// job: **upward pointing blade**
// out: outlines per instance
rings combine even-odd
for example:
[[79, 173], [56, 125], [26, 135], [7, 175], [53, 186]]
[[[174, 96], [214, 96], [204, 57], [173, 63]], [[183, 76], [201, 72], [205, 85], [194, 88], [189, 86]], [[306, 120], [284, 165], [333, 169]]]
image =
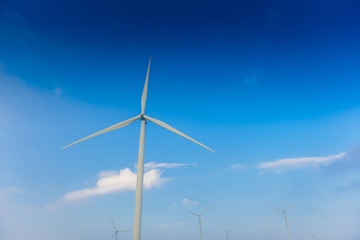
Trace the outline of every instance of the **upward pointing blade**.
[[199, 214], [201, 215], [210, 208], [210, 206], [207, 208], [202, 212]]
[[154, 123], [160, 125], [158, 126], [164, 127], [164, 128], [177, 134], [194, 142], [207, 149], [213, 152], [214, 152], [213, 150], [209, 148], [197, 141], [193, 139], [181, 132], [172, 127], [165, 123], [159, 120], [152, 118], [148, 116], [144, 115], [144, 117]]
[[285, 211], [287, 211], [295, 202], [295, 201], [291, 203]]
[[110, 218], [114, 229], [116, 232], [117, 230], [114, 223], [112, 218]]
[[85, 140], [96, 136], [113, 130], [121, 128], [128, 125], [129, 124], [140, 118], [140, 114], [139, 116], [134, 117], [124, 121], [116, 124], [91, 135], [81, 139], [62, 148], [63, 149], [80, 142]]
[[142, 108], [141, 113], [142, 114], [144, 114], [145, 110], [147, 96], [148, 84], [149, 73], [150, 67], [151, 59], [150, 57], [148, 68], [145, 82], [142, 96], [141, 103]]

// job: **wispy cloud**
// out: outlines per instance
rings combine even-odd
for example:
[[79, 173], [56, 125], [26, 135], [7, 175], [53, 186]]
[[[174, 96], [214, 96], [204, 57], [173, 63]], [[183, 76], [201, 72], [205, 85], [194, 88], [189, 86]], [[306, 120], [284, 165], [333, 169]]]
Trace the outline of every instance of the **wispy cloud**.
[[[98, 174], [99, 179], [96, 184], [96, 186], [92, 188], [88, 188], [67, 193], [63, 199], [67, 202], [74, 201], [80, 199], [88, 198], [93, 196], [109, 194], [117, 192], [127, 191], [131, 191], [136, 189], [136, 181], [137, 177], [136, 172], [131, 171], [129, 168], [125, 168], [118, 171], [103, 171]], [[157, 168], [173, 168], [186, 165], [188, 164], [176, 163], [160, 163], [150, 162], [145, 165], [144, 181], [143, 185], [145, 190], [154, 188], [162, 185], [172, 179], [162, 177], [163, 170], [162, 172]]]
[[[191, 164], [177, 163], [160, 163], [151, 162], [144, 164], [144, 169], [145, 171], [153, 169], [164, 168], [168, 169], [170, 168], [174, 168], [184, 166], [188, 166]], [[195, 166], [195, 164], [192, 165]]]
[[14, 187], [2, 187], [4, 188], [0, 188], [0, 194], [15, 194], [20, 193], [23, 191], [18, 188]]
[[230, 168], [234, 170], [236, 169], [241, 170], [245, 169], [247, 167], [241, 164], [233, 164], [233, 166], [232, 164]]
[[262, 170], [270, 170], [274, 171], [279, 172], [296, 169], [301, 169], [309, 167], [318, 167], [322, 165], [329, 165], [335, 162], [344, 158], [347, 154], [346, 152], [341, 152], [341, 153], [333, 155], [326, 156], [310, 157], [286, 158], [268, 162], [264, 162], [259, 165], [258, 168]]
[[11, 198], [12, 195], [17, 194], [23, 193], [24, 192], [20, 189], [15, 187], [13, 187], [7, 186], [9, 187], [4, 187], [0, 188], [0, 200]]
[[191, 199], [185, 198], [184, 198], [181, 203], [182, 205], [183, 206], [188, 207], [192, 206], [190, 207], [198, 206], [199, 204], [199, 202], [193, 201], [189, 200]]
[[358, 172], [360, 168], [360, 160], [359, 162], [360, 156], [360, 144], [359, 144], [345, 154], [347, 155], [340, 161], [338, 161], [333, 164], [327, 168], [326, 167], [326, 172], [327, 172], [332, 175], [335, 174], [343, 173], [347, 173], [350, 171], [354, 171]]
[[179, 227], [183, 227], [185, 223], [186, 222], [178, 222], [171, 224], [165, 224], [157, 226], [160, 228], [166, 228]]

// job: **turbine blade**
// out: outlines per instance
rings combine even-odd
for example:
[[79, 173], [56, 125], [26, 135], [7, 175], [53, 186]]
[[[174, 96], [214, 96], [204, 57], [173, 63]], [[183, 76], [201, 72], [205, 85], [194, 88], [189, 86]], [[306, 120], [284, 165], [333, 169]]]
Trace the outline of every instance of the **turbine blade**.
[[273, 206], [269, 206], [272, 208], [280, 212], [282, 212], [284, 211], [280, 209]]
[[148, 68], [145, 82], [143, 91], [142, 95], [141, 104], [142, 107], [141, 114], [144, 114], [145, 110], [147, 96], [148, 84], [149, 73], [150, 67], [151, 59], [150, 57]]
[[201, 215], [211, 207], [209, 205], [209, 207], [204, 210], [204, 211], [199, 214], [200, 215]]
[[117, 231], [120, 232], [132, 232], [132, 230], [120, 230], [122, 231]]
[[287, 207], [285, 211], [287, 211], [295, 202], [296, 201], [293, 202]]
[[314, 239], [316, 239], [316, 236], [310, 233], [307, 234], [312, 237]]
[[122, 122], [116, 124], [112, 126], [95, 133], [91, 135], [81, 139], [62, 148], [60, 149], [62, 149], [66, 148], [75, 144], [83, 141], [101, 134], [114, 130], [121, 128], [128, 125], [129, 124], [140, 118], [140, 115], [137, 116], [132, 118], [131, 118]]
[[112, 240], [116, 234], [116, 231], [111, 238], [110, 240]]
[[110, 217], [114, 230], [117, 231], [117, 230], [114, 223], [112, 218]]
[[227, 231], [223, 226], [219, 225], [219, 226], [223, 231], [227, 232]]
[[193, 139], [181, 132], [172, 127], [165, 123], [159, 120], [152, 118], [148, 116], [144, 116], [145, 118], [158, 125], [165, 128], [166, 129], [175, 133], [194, 142], [207, 149], [213, 152], [214, 152], [213, 150], [209, 148], [197, 141]]
[[192, 214], [199, 217], [200, 215], [188, 210], [184, 209], [182, 209], [190, 213], [191, 214]]

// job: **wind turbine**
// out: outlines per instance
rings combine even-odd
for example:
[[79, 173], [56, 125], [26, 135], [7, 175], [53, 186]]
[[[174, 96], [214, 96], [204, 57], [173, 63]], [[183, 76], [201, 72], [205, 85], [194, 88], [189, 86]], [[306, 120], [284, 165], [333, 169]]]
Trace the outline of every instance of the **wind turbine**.
[[360, 214], [360, 212], [357, 208], [353, 207], [355, 211], [359, 214]]
[[199, 214], [193, 212], [185, 209], [184, 210], [190, 213], [191, 214], [192, 214], [198, 217], [199, 221], [199, 226], [200, 240], [202, 240], [202, 228], [201, 215], [210, 208], [210, 206], [204, 210]]
[[117, 240], [117, 234], [120, 232], [133, 232], [129, 230], [117, 230], [117, 228], [116, 228], [112, 218], [110, 218], [114, 229], [115, 231], [110, 240], [113, 240], [115, 236], [115, 240]]
[[308, 233], [314, 240], [318, 240], [318, 239], [315, 235]]
[[286, 224], [287, 231], [288, 235], [288, 239], [291, 240], [291, 238], [289, 228], [287, 215], [286, 213], [290, 207], [294, 204], [294, 202], [292, 203], [284, 210], [274, 207], [271, 207], [278, 211], [282, 212], [284, 215], [285, 220]]
[[220, 228], [226, 232], [226, 240], [228, 240], [228, 236], [229, 232], [233, 231], [234, 230], [236, 229], [227, 230], [222, 226], [220, 224]]
[[135, 121], [139, 119], [141, 120], [140, 137], [139, 145], [138, 162], [137, 174], [136, 193], [135, 208], [134, 227], [134, 231], [133, 240], [140, 240], [141, 228], [142, 199], [143, 187], [144, 163], [144, 156], [145, 134], [145, 129], [146, 119], [166, 129], [175, 133], [196, 143], [209, 150], [215, 152], [209, 148], [204, 145], [172, 127], [165, 123], [159, 120], [150, 117], [145, 115], [145, 108], [147, 96], [148, 84], [149, 72], [150, 68], [151, 58], [150, 58], [144, 87], [141, 100], [141, 111], [140, 115], [134, 117], [109, 127], [86, 137], [79, 140], [62, 148], [63, 149], [70, 146], [93, 137], [97, 136], [101, 134], [121, 128], [126, 126]]

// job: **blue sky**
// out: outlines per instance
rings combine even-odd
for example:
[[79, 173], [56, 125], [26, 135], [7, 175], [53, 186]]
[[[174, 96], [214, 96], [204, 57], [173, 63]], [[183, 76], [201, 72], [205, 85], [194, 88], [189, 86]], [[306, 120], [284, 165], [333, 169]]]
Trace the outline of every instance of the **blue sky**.
[[[199, 212], [211, 205], [203, 217], [204, 239], [226, 238], [219, 225], [237, 230], [230, 233], [230, 239], [287, 239], [284, 217], [269, 206], [285, 208], [295, 201], [288, 214], [292, 239], [309, 239], [308, 231], [323, 239], [359, 239], [360, 216], [352, 207], [360, 208], [360, 100], [359, 96], [360, 28], [360, 4], [356, 1], [146, 1], [131, 2], [121, 1], [0, 1], [0, 239], [10, 240], [21, 239], [109, 239], [113, 233], [110, 216], [121, 229], [132, 229], [133, 223], [135, 193], [133, 185], [136, 169], [140, 123], [136, 122], [126, 127], [83, 142], [64, 150], [60, 148], [90, 134], [139, 114], [141, 97], [148, 61], [152, 57], [146, 113], [169, 124], [215, 150], [213, 153], [152, 123], [147, 124], [145, 155], [147, 177], [143, 205], [142, 239], [194, 239], [198, 238], [197, 219], [182, 209]], [[119, 238], [132, 240], [132, 234], [124, 233]]]

